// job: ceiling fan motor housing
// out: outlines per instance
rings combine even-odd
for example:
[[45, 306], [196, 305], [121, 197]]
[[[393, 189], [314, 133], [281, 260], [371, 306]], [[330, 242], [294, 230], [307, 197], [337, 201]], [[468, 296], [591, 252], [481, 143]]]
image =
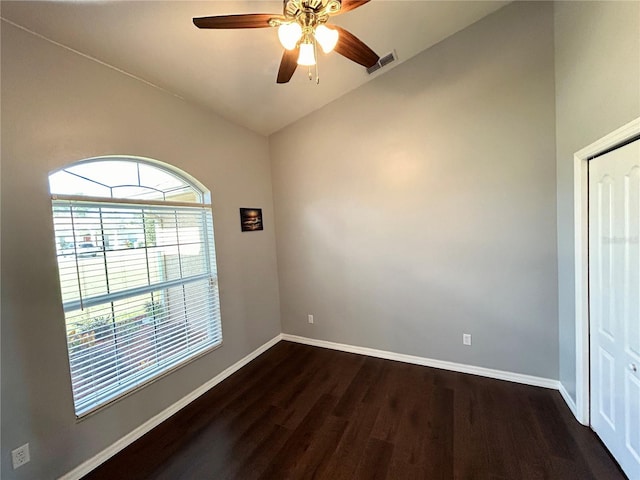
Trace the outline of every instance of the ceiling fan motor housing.
[[341, 2], [338, 0], [331, 0], [327, 1], [321, 0], [284, 0], [284, 6], [283, 13], [286, 19], [292, 21], [298, 21], [302, 25], [312, 23], [316, 25], [324, 23], [328, 20], [329, 15], [335, 14], [341, 10]]

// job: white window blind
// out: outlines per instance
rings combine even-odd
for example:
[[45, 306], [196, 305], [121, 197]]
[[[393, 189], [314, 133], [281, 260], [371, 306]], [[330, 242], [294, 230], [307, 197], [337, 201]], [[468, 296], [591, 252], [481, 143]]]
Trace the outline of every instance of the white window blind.
[[215, 260], [211, 209], [206, 205], [190, 205], [185, 202], [100, 199], [54, 195], [52, 202], [61, 289], [65, 319], [72, 384], [76, 415], [82, 416], [175, 368], [184, 362], [220, 344], [222, 337]]

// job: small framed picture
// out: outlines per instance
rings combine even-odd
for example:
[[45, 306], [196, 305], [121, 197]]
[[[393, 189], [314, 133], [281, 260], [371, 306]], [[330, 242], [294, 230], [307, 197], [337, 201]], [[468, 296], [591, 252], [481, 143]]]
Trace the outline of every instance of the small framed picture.
[[262, 209], [258, 208], [240, 208], [241, 230], [242, 232], [249, 231], [254, 231], [263, 230]]

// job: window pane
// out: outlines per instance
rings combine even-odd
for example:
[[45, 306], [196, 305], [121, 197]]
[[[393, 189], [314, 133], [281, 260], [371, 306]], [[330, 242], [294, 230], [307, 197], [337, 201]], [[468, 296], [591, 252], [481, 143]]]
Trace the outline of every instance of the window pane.
[[145, 200], [164, 200], [164, 196], [163, 192], [145, 187], [135, 186], [119, 186], [113, 188], [113, 197], [118, 198], [138, 199]]
[[[177, 246], [178, 242], [177, 231], [177, 220], [174, 212], [161, 212], [156, 220], [156, 237], [157, 245], [168, 247]], [[165, 251], [170, 252], [171, 248], [167, 248]], [[177, 248], [172, 250], [176, 252]]]
[[97, 295], [108, 294], [108, 286], [104, 263], [104, 258], [101, 256], [90, 257], [83, 254], [76, 255], [77, 268], [80, 285], [81, 296], [85, 298]]
[[221, 330], [206, 319], [211, 318], [215, 305], [211, 300], [209, 281], [205, 280], [152, 292], [76, 311], [67, 313], [67, 330], [73, 386], [77, 402], [89, 408], [105, 394], [105, 389], [111, 394], [125, 391], [155, 374], [158, 370], [172, 365], [195, 352], [219, 342]]
[[147, 266], [146, 250], [142, 249], [129, 249], [112, 251], [106, 253], [107, 266], [110, 288], [110, 293], [126, 290], [137, 287], [149, 285], [149, 278]]
[[111, 160], [105, 160], [99, 161], [82, 163], [65, 169], [66, 170], [80, 176], [111, 187], [123, 185], [139, 185], [138, 174], [138, 162]]
[[[76, 404], [84, 401], [93, 395], [117, 376], [117, 357], [114, 353], [115, 328], [110, 305], [103, 305], [98, 307], [88, 308], [83, 311], [68, 313], [66, 319], [70, 362], [74, 395]], [[100, 376], [94, 373], [100, 371]]]
[[[141, 185], [159, 190], [164, 192], [178, 188], [185, 187], [185, 182], [182, 180], [167, 172], [151, 166], [143, 164], [140, 164], [140, 179]], [[193, 190], [189, 185], [189, 189]]]
[[94, 182], [77, 176], [63, 170], [55, 173], [49, 176], [50, 192], [56, 194], [63, 194], [102, 197], [111, 197], [111, 190], [106, 186]]
[[187, 202], [202, 203], [202, 196], [191, 187], [182, 187], [180, 188], [174, 189], [166, 191], [165, 194], [166, 199], [170, 201], [181, 202]]

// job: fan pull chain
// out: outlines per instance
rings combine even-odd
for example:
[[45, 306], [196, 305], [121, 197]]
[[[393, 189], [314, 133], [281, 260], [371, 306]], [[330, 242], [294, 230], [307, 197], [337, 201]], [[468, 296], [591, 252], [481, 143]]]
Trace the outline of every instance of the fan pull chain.
[[[315, 64], [314, 65], [315, 69], [315, 73], [316, 85], [319, 85], [320, 81], [319, 78], [319, 74], [317, 50], [317, 43], [314, 39], [313, 45], [314, 49]], [[309, 81], [312, 81], [314, 75], [312, 71], [312, 65], [308, 65], [308, 75]]]
[[319, 61], [317, 49], [317, 42], [314, 38], [314, 53], [316, 61], [315, 64], [316, 85], [319, 85], [320, 82], [319, 77], [319, 72], [318, 74], [319, 66], [318, 68]]

